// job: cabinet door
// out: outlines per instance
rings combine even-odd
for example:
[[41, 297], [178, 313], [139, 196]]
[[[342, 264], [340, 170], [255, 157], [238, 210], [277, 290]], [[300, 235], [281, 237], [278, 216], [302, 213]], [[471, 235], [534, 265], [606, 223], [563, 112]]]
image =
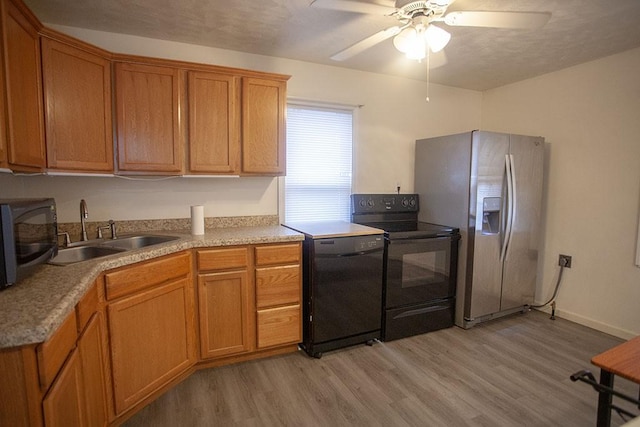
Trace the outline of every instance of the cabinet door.
[[93, 316], [87, 325], [78, 342], [78, 348], [80, 356], [82, 371], [82, 379], [83, 393], [85, 397], [85, 412], [88, 425], [93, 426], [105, 426], [107, 422], [106, 397], [106, 381], [105, 376], [107, 371], [105, 367], [104, 359], [105, 343], [103, 318], [101, 313], [97, 312]]
[[244, 78], [242, 88], [242, 173], [252, 174], [285, 175], [285, 144], [286, 82], [255, 78]]
[[47, 146], [47, 163], [49, 168], [68, 170], [108, 172], [113, 172], [113, 141], [111, 103], [111, 65], [110, 61], [96, 54], [46, 38], [42, 38], [42, 50]]
[[188, 73], [189, 125], [189, 171], [197, 173], [237, 173], [239, 157], [239, 139], [240, 105], [238, 85], [239, 78], [228, 75], [193, 71]]
[[108, 325], [113, 381], [115, 410], [118, 415], [133, 406], [144, 398], [188, 369], [195, 363], [192, 285], [187, 278], [171, 281], [159, 286], [116, 301], [108, 306]]
[[198, 275], [198, 286], [200, 329], [200, 352], [203, 359], [229, 355], [245, 352], [251, 350], [250, 324], [251, 324], [248, 282], [246, 271], [216, 273]]
[[49, 391], [43, 402], [43, 407], [45, 423], [46, 427], [56, 427], [79, 426], [86, 425], [86, 417], [84, 411], [84, 403], [82, 371], [78, 350], [76, 349], [71, 354]]
[[123, 63], [115, 63], [116, 81], [117, 141], [118, 151], [118, 170], [128, 172], [137, 172], [179, 174], [183, 172], [183, 142], [180, 117], [182, 98], [182, 74], [175, 68]]
[[10, 1], [3, 1], [3, 21], [4, 63], [5, 69], [8, 127], [7, 132], [8, 162], [13, 169], [30, 171], [43, 169], [45, 165], [45, 156], [44, 133], [42, 99], [42, 85], [40, 51], [39, 37], [31, 16], [27, 15], [28, 11], [19, 9]]

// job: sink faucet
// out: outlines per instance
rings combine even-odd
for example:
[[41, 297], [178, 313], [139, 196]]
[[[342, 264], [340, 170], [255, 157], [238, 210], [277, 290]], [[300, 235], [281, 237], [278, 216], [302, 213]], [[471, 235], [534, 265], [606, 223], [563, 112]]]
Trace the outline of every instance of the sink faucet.
[[87, 218], [88, 220], [88, 211], [86, 203], [84, 199], [81, 199], [80, 204], [80, 209], [81, 231], [81, 241], [87, 241], [88, 239], [87, 233], [86, 230], [86, 224], [85, 222]]

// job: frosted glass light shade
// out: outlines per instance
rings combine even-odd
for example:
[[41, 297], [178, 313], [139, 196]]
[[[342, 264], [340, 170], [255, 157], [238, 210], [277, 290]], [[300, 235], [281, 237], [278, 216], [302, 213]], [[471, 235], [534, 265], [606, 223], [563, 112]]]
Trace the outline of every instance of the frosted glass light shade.
[[426, 30], [424, 35], [431, 50], [431, 51], [435, 53], [441, 51], [448, 43], [451, 37], [451, 34], [441, 28], [433, 25], [429, 25]]
[[398, 35], [393, 38], [393, 43], [397, 50], [405, 54], [409, 49], [412, 42], [416, 37], [416, 32], [415, 28], [411, 27], [407, 27], [401, 31]]
[[423, 31], [419, 31], [413, 27], [409, 27], [402, 30], [393, 40], [394, 46], [401, 52], [406, 54], [407, 58], [417, 60], [425, 59], [426, 53], [426, 40], [423, 35]]

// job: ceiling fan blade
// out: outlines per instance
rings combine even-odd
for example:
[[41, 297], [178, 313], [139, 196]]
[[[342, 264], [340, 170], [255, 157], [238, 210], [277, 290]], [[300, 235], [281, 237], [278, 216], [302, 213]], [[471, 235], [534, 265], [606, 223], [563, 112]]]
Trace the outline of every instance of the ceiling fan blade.
[[497, 28], [530, 29], [540, 28], [545, 25], [551, 17], [551, 13], [547, 12], [519, 12], [497, 11], [456, 11], [447, 14], [443, 19], [446, 24], [452, 26], [490, 27]]
[[337, 61], [342, 61], [352, 57], [375, 45], [396, 35], [401, 31], [402, 27], [394, 26], [381, 31], [370, 36], [331, 56], [331, 59]]
[[395, 7], [381, 5], [372, 3], [368, 3], [352, 0], [314, 0], [310, 6], [319, 8], [335, 10], [365, 14], [388, 15], [397, 12]]

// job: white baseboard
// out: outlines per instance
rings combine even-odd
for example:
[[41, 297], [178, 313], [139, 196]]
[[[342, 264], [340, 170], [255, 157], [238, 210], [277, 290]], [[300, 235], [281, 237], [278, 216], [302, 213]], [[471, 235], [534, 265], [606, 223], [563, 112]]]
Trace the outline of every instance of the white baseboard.
[[[633, 332], [606, 324], [580, 315], [570, 312], [558, 309], [556, 309], [555, 314], [556, 317], [568, 320], [617, 337], [623, 339], [628, 340], [639, 335]], [[542, 308], [538, 308], [537, 310], [542, 311], [551, 315], [551, 307], [549, 305]]]

